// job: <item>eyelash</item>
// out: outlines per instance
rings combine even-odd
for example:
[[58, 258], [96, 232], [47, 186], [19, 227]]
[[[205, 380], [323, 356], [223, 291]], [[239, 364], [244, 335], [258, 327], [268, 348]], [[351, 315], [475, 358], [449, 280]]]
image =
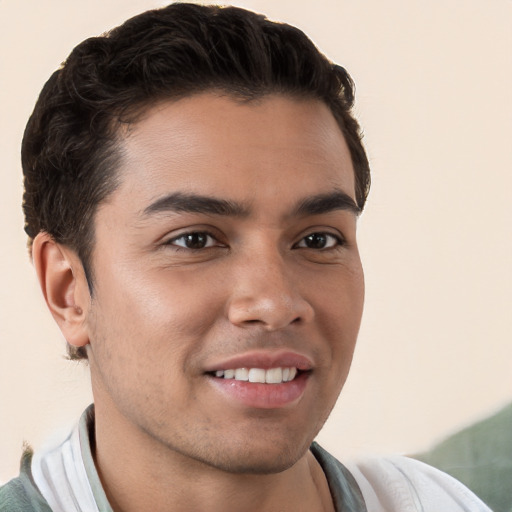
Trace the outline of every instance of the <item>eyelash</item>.
[[[216, 246], [220, 247], [222, 245], [218, 240], [216, 236], [211, 233], [207, 231], [193, 231], [184, 233], [167, 241], [165, 245], [175, 246], [173, 247], [177, 250], [186, 250], [193, 251], [200, 250], [209, 249]], [[207, 238], [216, 242], [216, 244], [208, 245], [198, 248], [188, 247], [185, 245], [180, 245], [176, 243], [178, 241], [187, 237], [196, 236], [200, 236], [202, 235]]]
[[302, 238], [298, 243], [293, 246], [297, 248], [311, 249], [315, 249], [311, 247], [303, 246], [301, 248], [300, 244], [304, 242], [309, 238], [316, 236], [325, 237], [325, 238], [334, 240], [334, 245], [327, 247], [316, 248], [318, 251], [335, 249], [345, 245], [345, 240], [341, 237], [332, 233], [319, 231], [314, 232], [310, 233]]
[[[167, 241], [165, 245], [173, 246], [177, 250], [199, 251], [216, 247], [226, 247], [221, 243], [220, 243], [215, 235], [207, 231], [192, 231], [181, 234]], [[293, 248], [304, 249], [309, 249], [321, 251], [332, 250], [345, 245], [345, 240], [340, 236], [327, 232], [319, 231], [315, 231], [303, 237], [300, 241], [293, 245]], [[217, 244], [206, 245], [202, 247], [187, 247], [185, 244], [181, 245], [177, 244], [176, 242], [187, 237], [191, 237], [193, 236], [203, 236], [207, 239], [213, 240]], [[313, 237], [315, 236], [333, 240], [335, 243], [328, 247], [313, 248], [306, 245], [308, 237]], [[301, 246], [302, 242], [305, 244]]]

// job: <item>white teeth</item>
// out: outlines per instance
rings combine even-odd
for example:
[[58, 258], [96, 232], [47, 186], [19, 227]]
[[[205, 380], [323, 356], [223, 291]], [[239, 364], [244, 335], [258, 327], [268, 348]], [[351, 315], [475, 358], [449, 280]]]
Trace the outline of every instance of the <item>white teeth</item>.
[[265, 370], [257, 368], [251, 368], [249, 371], [249, 382], [265, 383], [266, 378], [265, 374], [266, 374]]
[[248, 381], [249, 379], [249, 370], [245, 368], [239, 368], [235, 370], [235, 380], [244, 381]]
[[282, 374], [282, 369], [280, 368], [273, 368], [266, 371], [265, 379], [266, 383], [280, 383], [283, 381]]
[[219, 378], [230, 379], [241, 381], [248, 381], [254, 383], [259, 383], [278, 384], [291, 381], [297, 376], [297, 368], [293, 367], [288, 367], [284, 368], [278, 367], [266, 370], [259, 368], [242, 368], [222, 370], [215, 371], [215, 376]]

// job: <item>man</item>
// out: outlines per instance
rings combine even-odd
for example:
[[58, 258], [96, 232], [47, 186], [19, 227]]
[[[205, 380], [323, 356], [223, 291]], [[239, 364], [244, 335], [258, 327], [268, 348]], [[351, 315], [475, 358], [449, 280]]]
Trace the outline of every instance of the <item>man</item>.
[[456, 480], [419, 463], [397, 457], [364, 462], [348, 469], [313, 442], [334, 405], [347, 376], [362, 314], [364, 286], [355, 228], [369, 189], [369, 168], [356, 120], [352, 117], [353, 85], [346, 70], [329, 62], [299, 30], [240, 9], [176, 4], [135, 17], [103, 37], [89, 39], [77, 47], [44, 87], [26, 130], [22, 151], [25, 185], [24, 209], [34, 264], [49, 308], [69, 344], [70, 357], [89, 360], [94, 400], [67, 441], [49, 452], [23, 455], [21, 475], [0, 490], [0, 510], [75, 511], [266, 511], [489, 510]]

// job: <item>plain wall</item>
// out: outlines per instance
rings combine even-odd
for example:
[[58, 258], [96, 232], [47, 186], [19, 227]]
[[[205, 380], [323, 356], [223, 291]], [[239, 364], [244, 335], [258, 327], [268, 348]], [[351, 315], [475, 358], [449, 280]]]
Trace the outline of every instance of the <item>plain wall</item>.
[[[365, 140], [373, 171], [373, 184], [368, 206], [360, 221], [360, 243], [367, 283], [366, 308], [352, 372], [336, 407], [319, 440], [339, 457], [368, 452], [411, 452], [422, 450], [458, 428], [488, 414], [512, 400], [511, 344], [512, 278], [512, 109], [510, 93], [512, 89], [512, 2], [508, 0], [310, 0], [247, 0], [233, 3], [300, 26], [329, 57], [347, 68], [357, 84], [357, 112], [365, 132]], [[0, 482], [16, 475], [24, 439], [37, 449], [48, 439], [69, 429], [91, 399], [86, 365], [65, 361], [64, 343], [43, 302], [27, 253], [20, 205], [22, 188], [19, 148], [24, 127], [43, 83], [77, 43], [89, 36], [101, 33], [140, 11], [165, 4], [149, 0], [0, 0], [0, 411]]]

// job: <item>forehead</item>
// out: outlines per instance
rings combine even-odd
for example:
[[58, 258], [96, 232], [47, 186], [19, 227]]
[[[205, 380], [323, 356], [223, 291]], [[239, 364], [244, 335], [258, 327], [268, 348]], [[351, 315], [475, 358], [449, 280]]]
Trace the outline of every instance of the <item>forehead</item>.
[[120, 167], [121, 192], [130, 190], [146, 197], [148, 201], [156, 199], [158, 195], [178, 191], [225, 196], [243, 200], [249, 196], [267, 198], [285, 191], [288, 195], [295, 190], [297, 195], [341, 189], [354, 198], [354, 174], [349, 151], [338, 124], [329, 108], [321, 101], [310, 99], [300, 99], [282, 95], [268, 95], [257, 100], [245, 101], [212, 93], [205, 93], [173, 101], [161, 102], [148, 110], [130, 129], [123, 139], [123, 155]]

